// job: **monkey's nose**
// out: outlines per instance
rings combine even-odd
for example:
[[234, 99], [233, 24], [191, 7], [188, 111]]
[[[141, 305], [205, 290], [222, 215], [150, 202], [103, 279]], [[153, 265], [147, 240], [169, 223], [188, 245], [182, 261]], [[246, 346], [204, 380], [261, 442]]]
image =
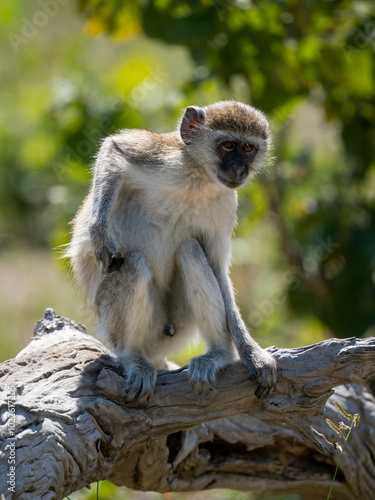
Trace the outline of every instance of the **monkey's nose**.
[[245, 171], [245, 167], [241, 164], [233, 164], [232, 166], [232, 170], [234, 175], [237, 179], [241, 179]]

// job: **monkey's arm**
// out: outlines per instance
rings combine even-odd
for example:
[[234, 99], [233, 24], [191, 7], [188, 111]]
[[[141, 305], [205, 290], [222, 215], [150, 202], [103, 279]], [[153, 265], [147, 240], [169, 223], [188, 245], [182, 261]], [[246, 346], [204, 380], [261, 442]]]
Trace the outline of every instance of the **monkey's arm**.
[[125, 169], [124, 167], [125, 161], [120, 158], [111, 138], [107, 138], [104, 142], [99, 153], [95, 166], [92, 193], [92, 213], [90, 227], [90, 235], [96, 257], [103, 265], [103, 271], [108, 274], [117, 270], [123, 263], [123, 259], [108, 234], [108, 222], [111, 209], [116, 198]]
[[249, 369], [251, 380], [257, 380], [259, 384], [255, 392], [256, 396], [261, 399], [267, 396], [272, 390], [276, 384], [276, 380], [277, 376], [275, 359], [258, 345], [249, 333], [243, 321], [237, 306], [235, 302], [233, 288], [229, 277], [226, 272], [221, 272], [218, 277], [219, 286], [221, 290], [223, 297], [226, 313], [228, 329], [232, 339], [236, 347], [241, 360]]
[[257, 380], [259, 383], [255, 393], [258, 398], [264, 398], [271, 392], [276, 383], [276, 363], [273, 357], [259, 346], [251, 336], [241, 316], [235, 301], [235, 297], [232, 284], [229, 276], [228, 265], [230, 250], [230, 237], [224, 232], [222, 233], [217, 233], [215, 240], [207, 247], [209, 255], [209, 259], [220, 288], [222, 294], [226, 315], [228, 331], [235, 345], [241, 360], [249, 369], [251, 380]]

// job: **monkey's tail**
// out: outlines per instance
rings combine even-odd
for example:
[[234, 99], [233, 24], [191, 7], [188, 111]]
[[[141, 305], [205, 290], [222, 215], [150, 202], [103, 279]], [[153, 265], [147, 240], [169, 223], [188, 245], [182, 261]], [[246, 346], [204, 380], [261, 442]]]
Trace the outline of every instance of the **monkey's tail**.
[[103, 278], [98, 262], [90, 244], [91, 242], [86, 240], [86, 238], [78, 238], [74, 236], [70, 244], [65, 247], [62, 256], [70, 259], [75, 280], [79, 288], [87, 299], [92, 307], [94, 306], [97, 292]]

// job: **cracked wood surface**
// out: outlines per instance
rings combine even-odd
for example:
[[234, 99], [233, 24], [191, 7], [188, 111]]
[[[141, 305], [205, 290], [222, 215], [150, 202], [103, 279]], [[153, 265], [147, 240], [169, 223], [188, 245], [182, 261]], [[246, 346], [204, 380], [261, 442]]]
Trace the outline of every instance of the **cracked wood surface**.
[[[99, 341], [85, 334], [82, 326], [68, 319], [55, 316], [52, 310], [47, 310], [45, 318], [37, 324], [35, 337], [17, 357], [0, 364], [0, 491], [6, 499], [61, 499], [70, 493], [97, 480], [107, 479], [134, 489], [163, 492], [226, 488], [245, 490], [267, 490], [277, 493], [300, 493], [308, 500], [326, 498], [339, 453], [331, 443], [341, 439], [326, 425], [325, 416], [336, 422], [343, 420], [332, 402], [338, 400], [348, 412], [361, 414], [360, 426], [353, 430], [342, 460], [334, 491], [342, 499], [373, 499], [375, 490], [375, 401], [359, 384], [375, 374], [375, 338], [330, 340], [298, 349], [269, 348], [278, 362], [279, 379], [275, 392], [261, 402], [254, 397], [255, 384], [249, 382], [247, 369], [237, 362], [223, 370], [209, 396], [203, 397], [196, 394], [189, 383], [186, 367], [170, 372], [160, 371], [154, 395], [146, 408], [132, 408], [123, 403], [125, 383], [120, 366]], [[9, 491], [11, 472], [15, 475], [14, 492]], [[11, 469], [13, 456], [16, 461], [15, 471]]]

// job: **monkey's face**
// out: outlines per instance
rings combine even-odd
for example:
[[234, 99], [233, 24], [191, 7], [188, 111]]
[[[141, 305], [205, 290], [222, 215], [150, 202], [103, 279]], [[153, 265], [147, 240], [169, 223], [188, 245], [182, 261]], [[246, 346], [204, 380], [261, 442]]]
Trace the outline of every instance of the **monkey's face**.
[[232, 101], [224, 101], [201, 108], [193, 106], [186, 108], [180, 127], [180, 134], [183, 141], [188, 148], [189, 154], [196, 164], [205, 170], [210, 179], [220, 183], [228, 188], [235, 189], [241, 186], [251, 174], [260, 169], [264, 164], [270, 140], [268, 123], [266, 118], [261, 112], [250, 106]]
[[243, 141], [227, 139], [220, 139], [217, 144], [217, 151], [219, 158], [218, 168], [216, 174], [219, 181], [229, 188], [235, 189], [241, 186], [246, 180], [252, 170], [255, 170], [255, 160], [259, 148], [254, 144], [249, 141]]

